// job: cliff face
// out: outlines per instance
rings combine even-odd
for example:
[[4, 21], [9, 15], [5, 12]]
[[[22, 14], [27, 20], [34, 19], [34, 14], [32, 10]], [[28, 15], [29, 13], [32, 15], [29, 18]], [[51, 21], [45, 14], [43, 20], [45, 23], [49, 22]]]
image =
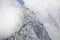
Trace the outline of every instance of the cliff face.
[[35, 13], [27, 8], [22, 8], [23, 10], [24, 17], [23, 26], [16, 32], [9, 37], [3, 40], [51, 40], [51, 38], [50, 38], [48, 33], [44, 27], [45, 26], [41, 23], [40, 22], [38, 18], [36, 17]]

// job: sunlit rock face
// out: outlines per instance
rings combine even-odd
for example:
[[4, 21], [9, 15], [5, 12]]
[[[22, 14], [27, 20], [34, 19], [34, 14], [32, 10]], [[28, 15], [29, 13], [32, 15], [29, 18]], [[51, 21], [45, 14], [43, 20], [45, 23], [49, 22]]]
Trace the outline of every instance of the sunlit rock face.
[[0, 40], [6, 38], [12, 34], [16, 31], [17, 31], [20, 25], [21, 28], [22, 25], [22, 23], [23, 19], [22, 21], [23, 17], [22, 10], [20, 7], [22, 6], [16, 1], [18, 0], [0, 0]]
[[24, 0], [25, 4], [25, 6], [34, 11], [34, 13], [35, 11], [37, 16], [40, 20], [40, 23], [41, 21], [48, 32], [50, 36], [52, 39], [53, 40], [60, 40], [60, 0]]

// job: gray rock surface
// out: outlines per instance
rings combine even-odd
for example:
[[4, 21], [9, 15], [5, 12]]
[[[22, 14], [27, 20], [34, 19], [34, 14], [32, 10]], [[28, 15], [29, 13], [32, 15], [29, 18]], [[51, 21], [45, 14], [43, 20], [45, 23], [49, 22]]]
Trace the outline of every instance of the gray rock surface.
[[44, 27], [42, 23], [40, 23], [38, 18], [36, 17], [35, 13], [27, 8], [23, 8], [24, 19], [24, 23], [21, 29], [13, 34], [9, 37], [5, 39], [2, 40], [51, 40], [51, 39], [48, 34], [48, 33]]

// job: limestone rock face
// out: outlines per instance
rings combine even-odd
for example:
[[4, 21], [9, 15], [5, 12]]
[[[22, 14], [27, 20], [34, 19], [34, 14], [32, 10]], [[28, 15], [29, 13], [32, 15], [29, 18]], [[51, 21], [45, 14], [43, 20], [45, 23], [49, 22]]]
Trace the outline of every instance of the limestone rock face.
[[27, 8], [23, 8], [23, 13], [24, 11], [23, 15], [24, 13], [24, 18], [23, 25], [20, 29], [20, 30], [13, 34], [9, 37], [3, 40], [51, 40], [51, 38], [50, 38], [48, 33], [44, 27], [42, 23], [40, 23], [38, 18], [36, 17], [35, 13]]

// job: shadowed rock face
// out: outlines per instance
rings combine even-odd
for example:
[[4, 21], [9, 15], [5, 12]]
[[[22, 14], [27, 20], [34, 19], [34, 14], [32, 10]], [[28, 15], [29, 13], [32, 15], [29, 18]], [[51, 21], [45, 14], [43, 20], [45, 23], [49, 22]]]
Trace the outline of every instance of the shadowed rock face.
[[24, 18], [23, 25], [18, 32], [17, 32], [13, 34], [9, 37], [6, 39], [3, 40], [51, 40], [51, 39], [48, 34], [48, 33], [44, 27], [42, 23], [40, 23], [38, 18], [36, 17], [35, 13], [27, 8], [23, 8], [23, 13], [24, 11], [23, 15], [24, 13]]

